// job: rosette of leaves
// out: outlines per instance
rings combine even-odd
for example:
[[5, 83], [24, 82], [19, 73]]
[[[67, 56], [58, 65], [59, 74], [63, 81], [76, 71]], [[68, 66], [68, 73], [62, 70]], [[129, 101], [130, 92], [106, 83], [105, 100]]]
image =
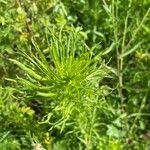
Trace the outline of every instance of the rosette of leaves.
[[23, 71], [24, 75], [21, 77], [17, 77], [17, 81], [21, 86], [20, 90], [26, 93], [28, 99], [32, 101], [32, 99], [38, 99], [41, 101], [42, 113], [43, 117], [40, 121], [40, 124], [47, 124], [52, 135], [55, 136], [55, 140], [67, 140], [66, 147], [73, 147], [75, 144], [75, 148], [80, 147], [91, 149], [99, 140], [96, 136], [99, 132], [99, 127], [101, 119], [101, 114], [103, 114], [103, 108], [106, 103], [105, 98], [99, 84], [104, 77], [108, 77], [109, 70], [105, 63], [97, 56], [93, 56], [92, 49], [90, 49], [85, 45], [83, 35], [79, 28], [75, 29], [71, 28], [67, 30], [62, 30], [59, 32], [54, 29], [48, 29], [47, 36], [48, 45], [46, 51], [46, 53], [39, 48], [34, 39], [31, 40], [34, 46], [34, 51], [29, 50], [27, 53], [21, 52], [20, 55], [20, 61], [13, 59], [9, 60], [14, 63]]

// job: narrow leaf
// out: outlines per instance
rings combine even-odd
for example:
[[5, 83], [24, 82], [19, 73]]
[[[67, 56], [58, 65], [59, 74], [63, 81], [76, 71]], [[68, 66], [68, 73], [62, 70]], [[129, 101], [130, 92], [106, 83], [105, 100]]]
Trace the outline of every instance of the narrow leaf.
[[142, 41], [137, 44], [131, 49], [121, 55], [120, 54], [120, 58], [124, 57], [132, 53], [137, 50], [137, 48], [144, 42]]
[[13, 59], [8, 59], [11, 61], [23, 70], [28, 74], [38, 80], [43, 80], [45, 79], [36, 73], [31, 69], [27, 67], [23, 64], [18, 61]]
[[105, 55], [112, 51], [114, 47], [116, 44], [117, 43], [112, 43], [110, 47], [105, 50], [102, 54], [103, 55]]
[[57, 94], [51, 93], [47, 93], [37, 92], [37, 96], [39, 96], [47, 98], [55, 96]]

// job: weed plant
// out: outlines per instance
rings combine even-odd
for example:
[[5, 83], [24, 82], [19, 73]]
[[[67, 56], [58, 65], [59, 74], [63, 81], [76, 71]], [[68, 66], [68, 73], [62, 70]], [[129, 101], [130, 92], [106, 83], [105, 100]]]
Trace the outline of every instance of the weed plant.
[[[17, 83], [21, 86], [17, 87], [22, 90], [25, 94], [26, 104], [28, 105], [29, 102], [36, 98], [40, 101], [41, 111], [42, 116], [37, 116], [41, 118], [40, 119], [38, 124], [43, 126], [44, 124], [47, 128], [47, 132], [52, 135], [55, 133], [54, 137], [54, 141], [59, 145], [63, 143], [67, 143], [67, 145], [62, 144], [64, 148], [71, 147], [74, 149], [91, 149], [96, 148], [99, 143], [101, 138], [95, 138], [102, 132], [106, 132], [107, 128], [102, 116], [105, 116], [109, 118], [109, 113], [111, 114], [107, 107], [107, 103], [105, 100], [105, 95], [108, 91], [107, 86], [100, 86], [99, 84], [102, 80], [104, 78], [110, 77], [109, 72], [112, 70], [98, 57], [93, 55], [92, 49], [89, 49], [85, 43], [81, 33], [79, 29], [72, 29], [71, 27], [70, 32], [61, 30], [58, 34], [55, 30], [48, 30], [47, 33], [49, 38], [48, 43], [47, 56], [45, 56], [36, 43], [34, 39], [32, 39], [32, 44], [34, 45], [35, 51], [21, 52], [18, 54], [23, 63], [15, 59], [10, 59], [10, 61], [14, 63], [24, 71], [24, 77], [17, 77]], [[100, 132], [99, 128], [102, 126], [103, 128]], [[50, 57], [50, 61], [46, 60]]]
[[150, 71], [149, 67], [150, 63], [150, 47], [149, 43], [150, 37], [149, 21], [150, 13], [150, 4], [149, 0], [130, 0], [126, 1], [120, 0], [80, 0], [76, 1], [72, 0], [33, 0], [35, 1], [27, 0], [22, 1], [18, 0], [0, 0], [0, 104], [0, 149], [5, 150], [25, 150], [29, 149], [64, 150], [122, 150], [127, 149], [148, 150], [150, 146], [149, 140], [150, 136], [149, 116], [150, 116], [149, 106], [150, 90]]

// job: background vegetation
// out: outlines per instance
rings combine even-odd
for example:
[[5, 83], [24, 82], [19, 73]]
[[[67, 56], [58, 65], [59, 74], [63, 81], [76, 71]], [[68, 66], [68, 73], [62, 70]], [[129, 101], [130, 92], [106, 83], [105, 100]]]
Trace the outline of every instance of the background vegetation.
[[150, 8], [150, 0], [57, 0], [0, 0], [0, 150], [37, 150], [41, 149], [52, 150], [124, 150], [146, 150], [150, 149], [150, 66]]

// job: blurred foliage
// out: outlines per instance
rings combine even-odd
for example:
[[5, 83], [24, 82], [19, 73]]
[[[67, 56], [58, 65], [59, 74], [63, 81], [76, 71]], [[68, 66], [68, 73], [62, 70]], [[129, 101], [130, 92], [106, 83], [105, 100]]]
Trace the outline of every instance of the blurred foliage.
[[150, 22], [150, 0], [130, 0], [126, 1], [122, 0], [68, 0], [0, 0], [0, 101], [0, 149], [5, 150], [36, 149], [36, 147], [41, 147], [40, 149], [54, 150], [85, 149], [90, 150], [94, 149], [103, 150], [108, 149], [113, 150], [130, 149], [145, 150], [150, 148], [150, 101], [149, 103], [150, 95], [150, 30], [149, 26]]

